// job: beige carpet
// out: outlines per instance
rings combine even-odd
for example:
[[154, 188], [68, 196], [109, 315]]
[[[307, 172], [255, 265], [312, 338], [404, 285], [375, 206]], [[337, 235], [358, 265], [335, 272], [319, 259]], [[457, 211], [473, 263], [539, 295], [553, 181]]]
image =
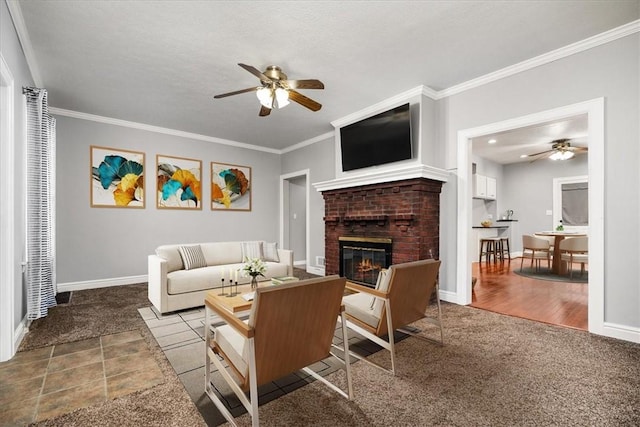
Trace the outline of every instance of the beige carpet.
[[[542, 324], [467, 307], [445, 304], [443, 308], [446, 345], [442, 347], [410, 337], [398, 344], [398, 376], [394, 377], [361, 362], [352, 365], [356, 398], [350, 402], [340, 397], [321, 384], [313, 383], [259, 407], [262, 425], [433, 426], [636, 426], [640, 425], [640, 345], [591, 335], [585, 332]], [[107, 331], [138, 329], [142, 332], [165, 375], [165, 383], [152, 388], [43, 422], [37, 425], [64, 426], [157, 426], [197, 426], [205, 423], [137, 312], [137, 307], [147, 305], [145, 284], [106, 289], [74, 292], [70, 304], [53, 309], [50, 317], [37, 322], [25, 341], [24, 348], [31, 348], [99, 335]], [[387, 354], [380, 352], [370, 357], [380, 361], [386, 360]], [[250, 423], [246, 414], [237, 420], [244, 426]], [[341, 381], [342, 373], [335, 373], [335, 381]]]

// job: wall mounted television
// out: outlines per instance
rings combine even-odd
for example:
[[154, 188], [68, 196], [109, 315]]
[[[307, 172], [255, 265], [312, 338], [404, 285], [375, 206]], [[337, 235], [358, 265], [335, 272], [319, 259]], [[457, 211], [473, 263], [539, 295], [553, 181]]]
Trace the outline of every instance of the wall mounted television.
[[347, 171], [395, 162], [412, 158], [410, 107], [408, 103], [340, 128], [342, 170]]

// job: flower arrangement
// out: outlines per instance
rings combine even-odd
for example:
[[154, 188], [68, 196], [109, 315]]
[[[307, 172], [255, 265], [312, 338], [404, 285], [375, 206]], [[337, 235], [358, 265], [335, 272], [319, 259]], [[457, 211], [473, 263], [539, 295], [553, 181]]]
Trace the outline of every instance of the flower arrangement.
[[241, 268], [245, 275], [249, 275], [253, 278], [259, 276], [263, 276], [266, 271], [266, 265], [263, 260], [259, 258], [254, 258], [250, 259], [245, 257], [245, 265]]

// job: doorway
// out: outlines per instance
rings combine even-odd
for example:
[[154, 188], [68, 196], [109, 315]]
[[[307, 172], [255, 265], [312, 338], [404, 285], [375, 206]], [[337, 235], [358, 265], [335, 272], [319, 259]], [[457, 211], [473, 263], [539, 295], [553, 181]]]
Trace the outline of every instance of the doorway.
[[280, 248], [292, 250], [294, 255], [294, 266], [307, 270], [306, 266], [309, 265], [310, 260], [309, 247], [309, 196], [310, 190], [309, 169], [282, 175], [280, 179]]
[[457, 198], [459, 215], [457, 221], [457, 267], [456, 290], [458, 302], [462, 304], [470, 304], [472, 299], [472, 286], [471, 282], [472, 272], [472, 261], [469, 255], [471, 222], [471, 139], [484, 135], [540, 124], [583, 114], [588, 114], [588, 137], [590, 153], [588, 160], [588, 174], [590, 178], [589, 193], [590, 236], [589, 243], [590, 264], [588, 294], [588, 331], [602, 336], [604, 332], [604, 121], [604, 98], [588, 101], [488, 125], [459, 131], [457, 137], [457, 161], [458, 171]]

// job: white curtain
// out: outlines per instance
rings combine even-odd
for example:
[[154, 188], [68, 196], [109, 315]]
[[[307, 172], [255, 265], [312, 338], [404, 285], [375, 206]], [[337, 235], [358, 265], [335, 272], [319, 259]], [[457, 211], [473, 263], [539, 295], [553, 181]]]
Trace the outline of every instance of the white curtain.
[[56, 305], [55, 248], [55, 134], [56, 123], [54, 118], [49, 115], [48, 110], [47, 92], [44, 88], [23, 88], [27, 106], [27, 264], [26, 272], [27, 290], [27, 319], [32, 320], [46, 316], [49, 308]]

